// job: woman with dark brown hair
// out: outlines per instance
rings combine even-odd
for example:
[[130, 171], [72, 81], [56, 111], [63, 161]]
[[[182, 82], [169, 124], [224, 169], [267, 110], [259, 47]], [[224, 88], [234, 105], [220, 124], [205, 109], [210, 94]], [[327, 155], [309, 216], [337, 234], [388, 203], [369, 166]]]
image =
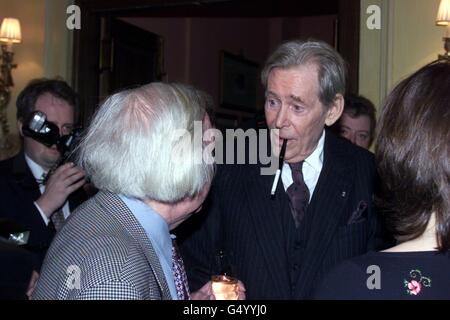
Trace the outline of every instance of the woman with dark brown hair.
[[317, 299], [450, 299], [450, 103], [450, 61], [437, 61], [424, 67], [400, 83], [388, 97], [380, 117], [376, 142], [376, 158], [381, 181], [381, 186], [376, 199], [386, 219], [387, 226], [398, 241], [398, 245], [382, 252], [370, 252], [362, 256], [346, 261], [332, 271], [324, 280], [316, 293]]

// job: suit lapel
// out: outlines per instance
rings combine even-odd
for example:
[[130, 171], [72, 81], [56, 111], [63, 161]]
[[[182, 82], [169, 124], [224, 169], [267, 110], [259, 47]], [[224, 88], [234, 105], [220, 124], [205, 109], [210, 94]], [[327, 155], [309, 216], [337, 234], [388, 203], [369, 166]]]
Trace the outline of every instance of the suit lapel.
[[274, 177], [273, 175], [267, 176], [261, 175], [259, 171], [260, 167], [252, 165], [251, 170], [256, 170], [256, 172], [249, 173], [246, 189], [246, 196], [248, 200], [250, 215], [256, 230], [255, 233], [261, 246], [260, 248], [266, 261], [266, 265], [273, 278], [273, 283], [279, 284], [280, 294], [284, 294], [283, 288], [289, 287], [289, 279], [285, 270], [287, 261], [285, 241], [281, 214], [286, 208], [286, 202], [284, 198], [284, 190], [280, 179], [275, 197], [270, 198], [270, 193]]
[[[307, 214], [312, 216], [312, 221], [310, 233], [304, 259], [305, 266], [297, 281], [302, 284], [297, 288], [310, 288], [316, 274], [319, 269], [330, 242], [336, 231], [341, 217], [344, 213], [347, 197], [353, 180], [351, 166], [351, 161], [349, 161], [348, 154], [344, 154], [336, 145], [334, 141], [336, 138], [327, 132], [325, 140], [324, 151], [324, 161], [322, 170]], [[301, 296], [307, 295], [309, 292], [302, 292]]]
[[170, 300], [172, 299], [164, 273], [160, 264], [159, 259], [153, 247], [144, 230], [132, 213], [122, 200], [117, 195], [103, 191], [99, 191], [96, 197], [102, 207], [114, 217], [130, 234], [140, 245], [148, 261], [152, 271], [157, 281], [161, 291], [163, 300]]
[[39, 198], [41, 194], [39, 188], [39, 186], [36, 181], [34, 177], [25, 160], [25, 156], [23, 151], [17, 155], [13, 160], [12, 165], [12, 173], [15, 180], [18, 185], [29, 194], [32, 199], [35, 200]]

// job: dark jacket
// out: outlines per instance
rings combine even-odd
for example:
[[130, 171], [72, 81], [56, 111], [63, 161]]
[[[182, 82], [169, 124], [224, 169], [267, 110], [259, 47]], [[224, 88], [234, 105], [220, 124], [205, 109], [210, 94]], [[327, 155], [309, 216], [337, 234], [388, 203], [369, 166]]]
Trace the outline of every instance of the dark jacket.
[[[52, 240], [55, 234], [55, 229], [50, 225], [46, 225], [34, 203], [41, 195], [38, 185], [34, 177], [25, 160], [24, 152], [22, 152], [14, 157], [0, 162], [0, 218], [11, 220], [26, 230], [30, 231], [30, 236], [28, 242], [25, 248], [36, 254], [38, 267], [39, 269]], [[69, 205], [71, 212], [82, 202], [87, 198], [82, 189], [80, 189], [69, 196]]]
[[[211, 274], [217, 272], [214, 268], [214, 257], [218, 250], [224, 250], [229, 255], [234, 275], [245, 284], [247, 299], [303, 299], [311, 298], [315, 287], [327, 271], [341, 261], [364, 253], [374, 248], [376, 231], [378, 222], [372, 203], [372, 199], [375, 170], [373, 155], [369, 152], [334, 136], [327, 131], [324, 144], [324, 160], [322, 170], [302, 225], [299, 229], [295, 228], [289, 206], [289, 201], [280, 179], [275, 198], [269, 197], [274, 175], [266, 176], [260, 175], [260, 165], [220, 165], [205, 212], [198, 220], [203, 219], [199, 228], [188, 235], [182, 246], [182, 252], [187, 268], [191, 289], [195, 291], [208, 280]], [[193, 228], [191, 224], [184, 228]]]

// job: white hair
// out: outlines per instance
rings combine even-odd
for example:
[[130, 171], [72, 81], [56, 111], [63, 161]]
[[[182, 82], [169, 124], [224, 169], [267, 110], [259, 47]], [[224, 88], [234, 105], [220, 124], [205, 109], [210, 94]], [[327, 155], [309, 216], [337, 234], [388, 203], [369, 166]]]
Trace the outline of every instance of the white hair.
[[[192, 89], [186, 86], [160, 83], [153, 83], [135, 89], [123, 91], [109, 97], [98, 110], [79, 147], [78, 164], [82, 166], [97, 188], [139, 199], [149, 199], [167, 203], [174, 203], [186, 198], [195, 196], [213, 179], [214, 166], [203, 161], [195, 161], [196, 152], [203, 152], [194, 147], [194, 121], [202, 121], [205, 113]], [[174, 156], [182, 157], [183, 161], [174, 161]], [[183, 155], [177, 154], [182, 149]]]

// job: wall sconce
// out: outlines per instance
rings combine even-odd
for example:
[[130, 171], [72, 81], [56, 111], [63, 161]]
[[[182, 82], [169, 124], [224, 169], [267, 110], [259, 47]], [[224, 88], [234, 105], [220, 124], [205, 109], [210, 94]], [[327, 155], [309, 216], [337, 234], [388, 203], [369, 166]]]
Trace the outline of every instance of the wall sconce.
[[439, 59], [450, 59], [449, 53], [450, 49], [450, 0], [441, 0], [438, 12], [436, 19], [436, 25], [441, 26], [446, 26], [446, 36], [443, 38], [445, 51], [446, 51], [444, 55], [439, 55]]
[[[6, 137], [9, 132], [6, 110], [11, 94], [11, 89], [14, 85], [11, 72], [12, 69], [18, 67], [13, 62], [14, 53], [13, 52], [13, 43], [21, 43], [21, 29], [19, 20], [14, 18], [4, 18], [0, 28], [0, 41], [1, 45], [0, 68], [0, 125], [2, 130], [3, 138], [2, 140], [6, 141]], [[1, 143], [0, 148], [6, 148], [5, 143]]]

